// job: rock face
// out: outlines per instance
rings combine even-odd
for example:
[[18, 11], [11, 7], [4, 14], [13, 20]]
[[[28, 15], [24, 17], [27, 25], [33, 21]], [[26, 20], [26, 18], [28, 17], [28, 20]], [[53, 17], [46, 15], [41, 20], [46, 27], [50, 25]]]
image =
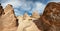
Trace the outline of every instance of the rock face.
[[38, 12], [36, 11], [35, 10], [32, 14], [32, 18], [36, 18], [36, 19], [40, 18], [40, 16]]
[[4, 10], [2, 6], [0, 4], [0, 17], [4, 12]]
[[33, 21], [33, 19], [29, 16], [28, 15], [26, 12], [23, 16], [19, 16], [17, 17], [18, 19], [19, 24], [18, 27], [17, 31], [40, 31], [37, 27]]
[[[1, 5], [0, 3], [0, 19], [1, 17], [4, 12], [2, 11], [4, 11], [2, 6]], [[0, 20], [0, 31], [3, 29], [2, 24], [1, 18]]]
[[[14, 11], [13, 11], [14, 9], [12, 8], [12, 5], [8, 4], [4, 10], [4, 14], [2, 16], [0, 16], [0, 21], [2, 21], [3, 30], [2, 31], [16, 31], [16, 27], [18, 27], [16, 26], [16, 17], [15, 17]], [[0, 12], [2, 12], [0, 11]], [[0, 31], [1, 31], [1, 30]]]
[[23, 19], [30, 19], [31, 18], [26, 12], [23, 16]]
[[[45, 7], [43, 14], [41, 16], [37, 12], [33, 12], [32, 16], [30, 16], [26, 13], [23, 16], [18, 16], [17, 19], [14, 13], [14, 9], [12, 8], [12, 5], [8, 4], [4, 10], [3, 7], [0, 5], [0, 31], [60, 31], [60, 4], [59, 3], [51, 2], [47, 4], [47, 6]], [[17, 27], [17, 23], [18, 23], [18, 27]], [[17, 20], [18, 19], [18, 20]], [[18, 22], [17, 21], [18, 21]], [[16, 22], [17, 22], [17, 23]]]
[[42, 22], [43, 30], [46, 31], [60, 31], [60, 4], [59, 3], [51, 2], [52, 3], [48, 3], [44, 11], [42, 17], [41, 15], [40, 19], [43, 23]]

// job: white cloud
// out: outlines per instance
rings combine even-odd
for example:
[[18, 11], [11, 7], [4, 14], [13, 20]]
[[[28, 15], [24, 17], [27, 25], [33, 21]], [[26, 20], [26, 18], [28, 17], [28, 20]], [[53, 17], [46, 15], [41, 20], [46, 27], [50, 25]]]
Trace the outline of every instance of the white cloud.
[[7, 1], [2, 3], [2, 6], [5, 8], [6, 5], [9, 4], [13, 5], [14, 8], [19, 8], [20, 7], [25, 10], [30, 10], [32, 8], [28, 5], [29, 3], [18, 0], [9, 0], [11, 1], [8, 0]]
[[33, 11], [36, 10], [39, 12], [37, 13], [43, 13], [45, 6], [45, 4], [38, 2], [34, 3], [36, 4], [36, 8], [33, 9]]
[[[6, 0], [6, 2], [3, 2], [2, 5], [5, 9], [5, 7], [8, 3], [9, 4], [13, 5], [13, 7], [15, 10], [15, 14], [18, 15], [22, 15], [24, 14], [20, 11], [14, 8], [17, 8], [23, 11], [25, 10], [29, 11], [27, 10], [32, 10], [30, 11], [32, 14], [32, 11], [37, 10], [38, 10], [39, 13], [42, 13], [45, 6], [45, 5], [39, 2], [34, 3], [31, 1], [28, 2], [23, 0], [24, 1], [18, 0]], [[4, 1], [5, 0], [3, 0], [3, 1]], [[31, 7], [31, 5], [32, 5], [32, 6]]]
[[32, 8], [26, 3], [22, 3], [22, 5], [20, 7], [25, 10], [30, 10]]
[[20, 5], [20, 1], [16, 0], [9, 0], [11, 1], [8, 0], [7, 1], [2, 3], [2, 6], [5, 8], [6, 5], [9, 4], [13, 5], [14, 8], [17, 7], [21, 6]]

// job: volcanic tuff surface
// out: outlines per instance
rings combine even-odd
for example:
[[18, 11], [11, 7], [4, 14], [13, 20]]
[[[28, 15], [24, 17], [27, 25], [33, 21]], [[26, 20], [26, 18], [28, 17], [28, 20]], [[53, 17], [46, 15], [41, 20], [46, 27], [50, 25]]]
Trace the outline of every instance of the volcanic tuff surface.
[[17, 31], [40, 31], [37, 27], [33, 21], [33, 19], [36, 19], [31, 17], [26, 13], [22, 16], [18, 16], [17, 18], [18, 18], [19, 25]]
[[[60, 3], [51, 2], [49, 3], [48, 3], [44, 10], [43, 14], [40, 16], [37, 12], [33, 12], [32, 15], [33, 16], [29, 16], [26, 12], [23, 16], [20, 16], [16, 17], [14, 13], [14, 9], [13, 9], [12, 5], [9, 4], [5, 7], [7, 8], [2, 9], [4, 8], [0, 5], [0, 31], [60, 31]], [[17, 25], [18, 25], [18, 26], [17, 27]]]
[[51, 2], [52, 3], [48, 3], [47, 6], [46, 6], [42, 16], [40, 17], [40, 21], [44, 22], [43, 23], [42, 27], [43, 25], [43, 30], [46, 31], [60, 31], [60, 4], [59, 3]]
[[[0, 17], [0, 22], [1, 20], [0, 24], [2, 24], [0, 26], [2, 27], [0, 31], [16, 31], [16, 18], [13, 10], [14, 10], [10, 4], [9, 3], [6, 7], [5, 9], [4, 7], [4, 11], [1, 5], [0, 8], [1, 8], [0, 11], [1, 12], [0, 14], [1, 16]], [[4, 13], [4, 14], [3, 15], [3, 13]]]
[[[4, 12], [3, 7], [0, 5], [0, 19], [2, 15]], [[1, 19], [0, 20], [0, 31], [2, 30], [2, 23]]]

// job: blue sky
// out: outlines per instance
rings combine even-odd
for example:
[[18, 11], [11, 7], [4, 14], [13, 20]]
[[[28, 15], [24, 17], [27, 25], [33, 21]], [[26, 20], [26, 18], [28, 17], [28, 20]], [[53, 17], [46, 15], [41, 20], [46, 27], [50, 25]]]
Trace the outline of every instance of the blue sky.
[[13, 5], [14, 11], [15, 11], [15, 15], [18, 16], [23, 15], [26, 11], [30, 16], [33, 12], [34, 11], [38, 11], [39, 14], [42, 14], [44, 10], [44, 9], [48, 2], [60, 2], [60, 0], [0, 0], [0, 4], [1, 2], [4, 9], [8, 3], [9, 4]]

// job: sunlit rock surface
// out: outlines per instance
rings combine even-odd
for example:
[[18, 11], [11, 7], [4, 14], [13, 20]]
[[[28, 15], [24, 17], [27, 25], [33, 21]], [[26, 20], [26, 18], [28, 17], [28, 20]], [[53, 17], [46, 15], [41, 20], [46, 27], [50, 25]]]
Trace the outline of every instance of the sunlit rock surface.
[[23, 15], [23, 20], [32, 18], [26, 13]]
[[17, 17], [18, 19], [19, 24], [18, 27], [17, 31], [40, 31], [37, 27], [33, 21], [33, 20], [26, 12], [23, 16], [19, 16]]
[[13, 7], [11, 7], [13, 6], [9, 4], [5, 7], [7, 8], [2, 9], [4, 8], [0, 5], [0, 31], [60, 31], [60, 4], [59, 3], [51, 2], [49, 3], [48, 3], [44, 10], [43, 14], [40, 16], [40, 14], [38, 14], [35, 10], [32, 14], [32, 16], [30, 16], [26, 13], [22, 16], [15, 16]]
[[39, 15], [38, 11], [35, 11], [33, 12], [31, 17], [34, 18], [38, 19], [39, 17], [40, 19], [40, 13]]
[[12, 6], [13, 5], [8, 4], [6, 7], [5, 9], [4, 7], [4, 15], [3, 13], [1, 17], [0, 15], [0, 21], [2, 21], [2, 27], [3, 27], [2, 31], [16, 31], [16, 18], [13, 10], [14, 10]]

